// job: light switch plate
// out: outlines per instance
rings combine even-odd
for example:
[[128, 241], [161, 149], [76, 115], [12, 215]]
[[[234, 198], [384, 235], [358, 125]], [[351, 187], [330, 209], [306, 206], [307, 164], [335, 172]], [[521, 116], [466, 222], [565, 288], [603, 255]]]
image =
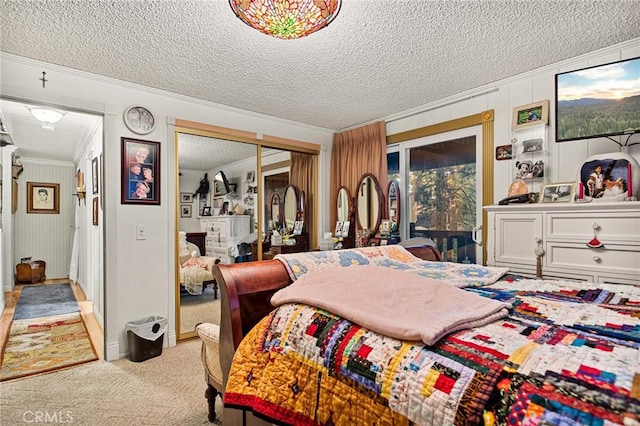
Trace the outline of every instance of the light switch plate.
[[136, 239], [139, 240], [146, 240], [147, 238], [146, 230], [144, 226], [142, 225], [137, 225], [136, 228]]

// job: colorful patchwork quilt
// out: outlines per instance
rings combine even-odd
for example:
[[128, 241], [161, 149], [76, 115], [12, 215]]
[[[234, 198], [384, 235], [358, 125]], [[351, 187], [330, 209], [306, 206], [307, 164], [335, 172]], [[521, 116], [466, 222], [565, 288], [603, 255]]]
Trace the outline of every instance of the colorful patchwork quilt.
[[597, 288], [595, 284], [520, 279], [506, 274], [499, 282], [482, 287], [470, 286], [465, 290], [512, 305], [509, 315], [490, 324], [449, 334], [431, 346], [418, 342], [400, 340], [378, 334], [326, 311], [307, 305], [293, 303], [280, 306], [248, 333], [236, 352], [224, 398], [225, 405], [250, 410], [276, 423], [302, 425], [568, 425], [640, 424], [640, 288], [631, 286]]

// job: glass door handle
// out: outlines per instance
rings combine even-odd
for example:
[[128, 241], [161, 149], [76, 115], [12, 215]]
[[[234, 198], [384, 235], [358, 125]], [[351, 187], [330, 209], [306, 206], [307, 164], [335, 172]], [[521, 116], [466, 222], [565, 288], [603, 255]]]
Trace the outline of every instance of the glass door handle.
[[477, 245], [482, 246], [483, 242], [482, 241], [482, 232], [478, 232], [482, 230], [482, 225], [478, 225], [472, 229], [472, 239]]

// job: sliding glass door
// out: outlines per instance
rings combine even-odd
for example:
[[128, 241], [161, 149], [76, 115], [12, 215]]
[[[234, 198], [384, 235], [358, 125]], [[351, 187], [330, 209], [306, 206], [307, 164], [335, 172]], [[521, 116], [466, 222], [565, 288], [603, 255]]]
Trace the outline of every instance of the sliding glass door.
[[482, 263], [481, 238], [482, 208], [481, 173], [482, 143], [480, 129], [470, 128], [417, 139], [391, 147], [388, 152], [389, 178], [398, 180], [405, 200], [402, 217], [407, 218], [401, 225], [403, 229], [403, 238], [422, 237], [430, 238], [436, 242], [444, 260], [462, 263]]

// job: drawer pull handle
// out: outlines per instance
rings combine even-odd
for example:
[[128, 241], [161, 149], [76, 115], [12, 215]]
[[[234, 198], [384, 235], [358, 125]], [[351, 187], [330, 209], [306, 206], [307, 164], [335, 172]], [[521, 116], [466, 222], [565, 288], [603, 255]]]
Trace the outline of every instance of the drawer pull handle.
[[593, 260], [596, 262], [598, 262], [602, 259], [598, 256], [593, 256]]

